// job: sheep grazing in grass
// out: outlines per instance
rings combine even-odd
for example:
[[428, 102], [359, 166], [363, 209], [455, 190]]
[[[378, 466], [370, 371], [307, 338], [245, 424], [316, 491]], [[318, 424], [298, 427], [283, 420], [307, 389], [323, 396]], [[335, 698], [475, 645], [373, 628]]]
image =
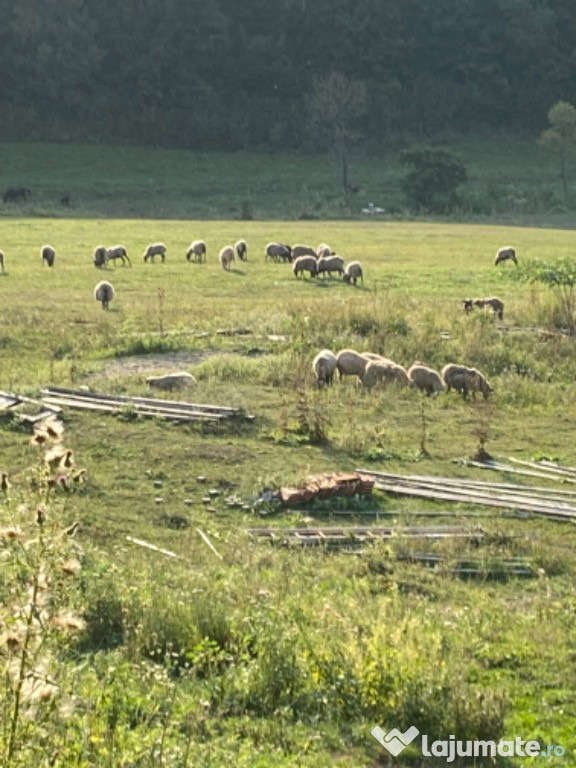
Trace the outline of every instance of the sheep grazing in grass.
[[177, 389], [192, 388], [196, 387], [197, 383], [196, 378], [187, 372], [175, 372], [170, 374], [148, 377], [145, 382], [152, 388], [170, 391]]
[[334, 254], [329, 256], [323, 256], [317, 260], [317, 275], [322, 275], [323, 277], [327, 274], [331, 277], [333, 272], [337, 272], [339, 275], [343, 275], [344, 271], [344, 260], [339, 256]]
[[514, 262], [517, 266], [517, 260], [516, 253], [514, 248], [510, 246], [506, 246], [499, 249], [497, 252], [495, 259], [495, 264], [496, 266], [501, 263], [509, 260]]
[[115, 245], [110, 248], [106, 249], [106, 263], [111, 262], [115, 263], [117, 260], [121, 260], [124, 267], [126, 263], [130, 266], [132, 266], [125, 247], [121, 245]]
[[331, 350], [323, 349], [315, 357], [312, 365], [316, 380], [318, 386], [327, 385], [332, 385], [335, 372], [337, 368], [337, 358]]
[[397, 384], [406, 387], [410, 386], [410, 381], [406, 369], [402, 366], [390, 360], [384, 359], [373, 359], [368, 360], [362, 380], [365, 387], [369, 389], [379, 385]]
[[363, 269], [361, 263], [357, 261], [353, 261], [345, 265], [343, 277], [343, 281], [348, 284], [352, 283], [356, 285], [359, 278], [363, 284]]
[[147, 246], [143, 258], [144, 262], [150, 261], [154, 262], [155, 256], [160, 256], [163, 264], [166, 258], [166, 253], [167, 247], [162, 243], [155, 243]]
[[190, 245], [187, 251], [186, 256], [187, 261], [192, 261], [198, 263], [202, 263], [206, 261], [206, 257], [207, 247], [205, 241], [201, 240], [194, 240]]
[[335, 252], [327, 243], [322, 243], [317, 246], [316, 253], [317, 258], [329, 256], [334, 254]]
[[277, 263], [280, 262], [288, 262], [292, 261], [292, 250], [290, 246], [282, 243], [271, 242], [266, 245], [266, 261], [271, 260]]
[[3, 195], [3, 202], [5, 203], [14, 202], [12, 203], [23, 202], [27, 202], [32, 193], [28, 188], [22, 187], [11, 187], [6, 190]]
[[241, 261], [247, 261], [248, 257], [248, 246], [245, 240], [238, 240], [235, 244], [234, 249], [235, 247], [236, 254]]
[[345, 349], [338, 352], [336, 356], [337, 362], [337, 368], [340, 378], [347, 376], [356, 376], [363, 382], [366, 367], [371, 358], [351, 349]]
[[423, 391], [429, 396], [437, 394], [444, 391], [444, 385], [440, 374], [435, 370], [426, 366], [418, 360], [408, 369], [407, 374], [412, 386]]
[[301, 273], [304, 278], [304, 272], [308, 272], [311, 278], [317, 275], [317, 261], [315, 256], [308, 255], [306, 256], [301, 256], [295, 259], [293, 263], [293, 273], [297, 278]]
[[101, 302], [103, 310], [109, 310], [109, 303], [115, 296], [115, 290], [111, 283], [105, 281], [101, 281], [95, 286], [94, 295], [95, 300]]
[[4, 273], [4, 268], [5, 260], [5, 256], [3, 251], [0, 251], [0, 271], [3, 275]]
[[56, 255], [56, 251], [52, 246], [48, 245], [43, 245], [41, 248], [41, 254], [42, 264], [46, 264], [50, 267], [54, 266]]
[[464, 310], [467, 314], [473, 311], [474, 307], [483, 308], [490, 307], [501, 321], [504, 319], [504, 304], [497, 296], [484, 299], [467, 299], [463, 300]]
[[315, 258], [317, 257], [316, 251], [309, 245], [305, 245], [297, 244], [292, 247], [291, 251], [292, 259], [296, 259], [301, 256], [309, 255]]
[[220, 250], [219, 256], [219, 260], [222, 267], [225, 271], [229, 271], [231, 269], [231, 265], [235, 260], [235, 250], [233, 246], [229, 245], [224, 247]]
[[93, 253], [93, 260], [94, 266], [98, 268], [102, 268], [106, 266], [107, 262], [107, 250], [103, 245], [98, 245], [95, 249]]
[[485, 376], [477, 369], [455, 364], [448, 364], [442, 369], [441, 376], [448, 393], [452, 388], [466, 398], [469, 392], [472, 392], [474, 400], [476, 392], [481, 392], [486, 400], [493, 391]]

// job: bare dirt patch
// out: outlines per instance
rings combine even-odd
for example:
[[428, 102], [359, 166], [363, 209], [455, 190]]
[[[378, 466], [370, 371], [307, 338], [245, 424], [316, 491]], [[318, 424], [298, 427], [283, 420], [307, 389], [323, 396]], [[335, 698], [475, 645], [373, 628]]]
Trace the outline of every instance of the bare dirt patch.
[[223, 353], [203, 350], [204, 351], [180, 351], [157, 354], [128, 356], [115, 359], [107, 363], [97, 372], [93, 374], [88, 378], [102, 378], [111, 379], [125, 376], [159, 374], [184, 370], [189, 366], [195, 365], [212, 356]]

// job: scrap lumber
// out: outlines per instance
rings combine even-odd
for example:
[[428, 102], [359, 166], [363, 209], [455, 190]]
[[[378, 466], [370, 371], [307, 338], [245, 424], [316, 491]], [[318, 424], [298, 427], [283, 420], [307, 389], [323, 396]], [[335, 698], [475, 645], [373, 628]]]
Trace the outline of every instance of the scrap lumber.
[[302, 487], [284, 487], [280, 489], [280, 496], [283, 503], [288, 506], [292, 506], [306, 503], [316, 499], [326, 499], [343, 496], [368, 495], [372, 493], [375, 481], [372, 477], [358, 472], [337, 472], [335, 473], [324, 473], [320, 475], [309, 476], [304, 482]]
[[170, 550], [159, 547], [144, 540], [132, 537], [127, 534], [126, 540], [136, 545], [141, 547], [146, 548], [172, 558], [181, 559], [179, 555]]
[[483, 538], [484, 530], [479, 526], [438, 526], [420, 526], [402, 527], [380, 526], [322, 527], [250, 528], [246, 531], [250, 537], [261, 540], [267, 540], [273, 543], [285, 543], [290, 540], [303, 544], [324, 544], [328, 545], [349, 544], [355, 544], [398, 537], [414, 539]]

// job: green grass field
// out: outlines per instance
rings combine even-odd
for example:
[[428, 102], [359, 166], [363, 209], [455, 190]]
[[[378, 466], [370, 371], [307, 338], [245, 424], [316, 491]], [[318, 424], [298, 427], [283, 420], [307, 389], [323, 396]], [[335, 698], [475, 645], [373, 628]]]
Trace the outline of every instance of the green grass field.
[[[122, 394], [147, 394], [146, 376], [179, 368], [193, 373], [198, 383], [191, 401], [238, 406], [255, 419], [214, 425], [180, 425], [138, 418], [129, 409], [115, 416], [65, 410], [65, 439], [87, 479], [69, 492], [48, 489], [42, 469], [43, 449], [30, 444], [30, 434], [10, 419], [0, 422], [0, 466], [12, 485], [1, 504], [2, 688], [2, 766], [257, 766], [261, 768], [392, 765], [369, 731], [414, 725], [433, 739], [532, 739], [566, 748], [565, 757], [496, 759], [495, 765], [570, 766], [574, 749], [574, 525], [463, 504], [451, 505], [382, 494], [282, 511], [254, 501], [265, 490], [301, 482], [308, 474], [365, 467], [397, 473], [537, 482], [462, 466], [483, 444], [495, 458], [551, 458], [575, 466], [574, 411], [576, 368], [573, 339], [558, 333], [558, 313], [547, 289], [514, 283], [492, 264], [497, 247], [511, 243], [521, 259], [570, 257], [574, 235], [568, 230], [488, 225], [378, 221], [242, 221], [224, 212], [221, 220], [165, 216], [166, 209], [140, 219], [120, 217], [102, 206], [101, 217], [5, 216], [0, 222], [7, 274], [0, 276], [0, 388], [35, 397], [48, 384]], [[378, 351], [408, 367], [417, 358], [438, 369], [448, 362], [464, 362], [485, 372], [495, 390], [491, 400], [465, 401], [453, 392], [430, 399], [402, 388], [366, 393], [350, 380], [320, 392], [314, 386], [310, 361], [321, 347]], [[362, 555], [255, 543], [245, 532], [251, 526], [374, 524], [397, 526], [457, 523], [483, 526], [485, 538], [421, 542], [397, 538], [365, 548]], [[359, 259], [365, 268], [364, 285], [347, 286], [339, 279], [295, 280], [290, 265], [265, 262], [264, 247], [270, 240], [332, 245], [346, 260]], [[124, 243], [134, 266], [96, 270], [90, 260], [97, 244]], [[464, 316], [461, 299], [498, 295], [506, 304], [505, 329], [483, 311]], [[242, 237], [249, 242], [249, 258], [226, 274], [216, 262], [219, 248]], [[492, 566], [511, 557], [530, 567], [533, 578], [493, 577]], [[84, 617], [83, 629], [63, 632], [46, 618], [66, 608]], [[93, 287], [106, 277], [118, 292], [107, 313], [93, 300]], [[143, 264], [144, 247], [155, 240], [167, 243], [167, 263]], [[199, 237], [208, 243], [207, 264], [186, 263], [186, 247]], [[140, 538], [178, 554], [178, 560], [136, 546], [126, 536]], [[447, 764], [443, 758], [423, 762], [412, 747], [394, 765]], [[44, 242], [57, 249], [55, 268], [42, 267], [39, 250]], [[480, 565], [481, 575], [462, 579], [453, 569], [470, 560]], [[424, 553], [443, 558], [434, 569], [408, 557]], [[71, 558], [83, 567], [71, 580], [61, 576]], [[27, 695], [25, 681], [40, 678], [47, 688]], [[60, 534], [75, 519], [81, 526], [73, 540]], [[77, 180], [93, 193], [85, 167]], [[47, 522], [37, 523], [40, 505]]]

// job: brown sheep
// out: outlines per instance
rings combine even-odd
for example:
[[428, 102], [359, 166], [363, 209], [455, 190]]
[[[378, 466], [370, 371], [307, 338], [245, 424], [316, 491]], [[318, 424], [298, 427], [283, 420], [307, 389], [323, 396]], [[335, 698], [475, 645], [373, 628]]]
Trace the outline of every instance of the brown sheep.
[[470, 391], [475, 399], [475, 392], [481, 392], [486, 400], [493, 391], [493, 389], [483, 374], [477, 369], [455, 364], [448, 364], [442, 369], [441, 376], [448, 393], [452, 388], [460, 393], [465, 399]]
[[514, 247], [507, 246], [499, 249], [496, 255], [495, 260], [495, 266], [505, 261], [512, 260], [517, 266], [517, 259]]
[[385, 385], [396, 383], [401, 386], [410, 386], [410, 381], [406, 369], [402, 366], [390, 360], [382, 359], [374, 359], [367, 362], [363, 379], [363, 383], [366, 388], [371, 388], [380, 384]]

